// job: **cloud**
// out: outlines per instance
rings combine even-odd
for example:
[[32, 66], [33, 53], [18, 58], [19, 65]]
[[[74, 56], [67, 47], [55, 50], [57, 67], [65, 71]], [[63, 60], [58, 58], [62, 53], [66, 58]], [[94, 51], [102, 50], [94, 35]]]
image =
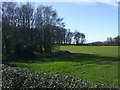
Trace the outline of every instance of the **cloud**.
[[118, 7], [118, 3], [120, 0], [80, 0], [78, 1], [82, 4], [91, 4], [99, 2], [102, 3], [113, 6]]
[[97, 2], [101, 2], [109, 5], [116, 6], [117, 8], [119, 0], [96, 0]]
[[103, 3], [117, 7], [118, 5], [118, 3], [120, 0], [43, 0], [45, 1], [41, 0], [1, 0], [1, 1], [14, 2], [79, 2], [85, 4], [89, 4], [99, 2]]

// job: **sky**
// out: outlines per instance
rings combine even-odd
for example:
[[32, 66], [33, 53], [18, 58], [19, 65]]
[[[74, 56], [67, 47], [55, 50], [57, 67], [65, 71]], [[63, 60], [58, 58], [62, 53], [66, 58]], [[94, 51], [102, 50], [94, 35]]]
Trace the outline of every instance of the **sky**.
[[86, 43], [98, 41], [105, 41], [107, 37], [116, 37], [118, 34], [118, 7], [114, 5], [102, 3], [101, 2], [93, 3], [87, 4], [89, 3], [73, 2], [46, 2], [44, 3], [40, 2], [36, 4], [39, 5], [52, 5], [53, 9], [55, 9], [57, 12], [59, 16], [64, 18], [65, 26], [66, 29], [70, 29], [72, 32], [76, 30], [80, 31], [80, 32], [85, 34], [86, 36]]
[[[80, 32], [85, 34], [86, 36], [86, 43], [88, 43], [98, 41], [105, 41], [107, 37], [116, 37], [118, 34], [118, 9], [117, 2], [118, 0], [85, 0], [80, 0], [79, 2], [76, 0], [74, 2], [65, 0], [67, 1], [59, 2], [55, 2], [52, 0], [52, 2], [50, 2], [47, 0], [44, 2], [38, 2], [34, 3], [34, 6], [45, 5], [51, 5], [57, 12], [59, 17], [63, 17], [65, 23], [65, 27], [66, 29], [70, 29], [73, 33], [76, 29], [77, 30]], [[30, 0], [26, 0], [28, 1]]]

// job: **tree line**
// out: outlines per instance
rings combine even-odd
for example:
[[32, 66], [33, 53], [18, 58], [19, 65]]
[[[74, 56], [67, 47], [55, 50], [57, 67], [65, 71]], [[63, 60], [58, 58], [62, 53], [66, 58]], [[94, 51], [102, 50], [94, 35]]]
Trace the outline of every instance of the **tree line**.
[[120, 46], [120, 35], [119, 35], [115, 37], [114, 38], [110, 37], [107, 38], [107, 40], [102, 42], [100, 41], [90, 43], [89, 45], [96, 46]]
[[52, 6], [47, 6], [39, 5], [39, 6], [35, 8], [32, 4], [28, 2], [23, 4], [24, 3], [7, 2], [3, 2], [2, 5], [2, 46], [3, 60], [14, 58], [28, 57], [32, 57], [35, 55], [50, 55], [56, 50], [56, 46], [63, 44], [69, 44], [73, 43], [77, 44], [84, 43], [85, 41], [85, 34], [78, 32], [80, 31], [71, 32], [70, 29], [66, 29], [63, 20], [63, 18], [59, 17], [57, 11], [52, 8]]

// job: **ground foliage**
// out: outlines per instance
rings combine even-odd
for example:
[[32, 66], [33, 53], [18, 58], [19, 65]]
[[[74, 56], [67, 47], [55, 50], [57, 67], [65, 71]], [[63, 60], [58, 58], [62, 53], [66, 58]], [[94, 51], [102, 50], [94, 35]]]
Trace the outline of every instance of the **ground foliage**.
[[82, 80], [78, 78], [73, 78], [68, 76], [64, 76], [56, 74], [54, 75], [40, 72], [36, 72], [26, 68], [16, 67], [4, 66], [3, 69], [4, 67], [3, 71], [2, 86], [3, 89], [9, 88], [13, 89], [14, 88], [21, 88], [19, 89], [27, 88], [25, 89], [32, 88], [95, 88], [99, 87], [99, 88], [103, 86], [101, 86], [93, 85], [93, 84], [87, 81]]

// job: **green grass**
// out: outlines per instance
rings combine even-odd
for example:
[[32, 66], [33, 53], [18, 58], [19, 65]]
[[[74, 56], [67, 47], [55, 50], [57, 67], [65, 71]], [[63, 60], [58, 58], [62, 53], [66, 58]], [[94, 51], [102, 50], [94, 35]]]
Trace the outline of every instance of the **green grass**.
[[119, 56], [118, 55], [118, 46], [61, 46], [60, 49], [63, 50], [69, 50], [70, 52], [77, 53], [81, 53], [94, 54], [102, 56], [115, 57]]
[[66, 76], [71, 76], [76, 78], [80, 78], [84, 80], [86, 80], [92, 82], [96, 84], [103, 84], [109, 86], [117, 86], [118, 84], [118, 61], [117, 57], [118, 53], [118, 47], [116, 46], [61, 46], [60, 49], [63, 50], [67, 50], [71, 52], [76, 53], [76, 54], [68, 56], [58, 57], [45, 58], [32, 60], [28, 60], [16, 62], [10, 62], [9, 64], [15, 65], [23, 67], [27, 67], [32, 69], [36, 71], [45, 72], [54, 74], [58, 74]]

